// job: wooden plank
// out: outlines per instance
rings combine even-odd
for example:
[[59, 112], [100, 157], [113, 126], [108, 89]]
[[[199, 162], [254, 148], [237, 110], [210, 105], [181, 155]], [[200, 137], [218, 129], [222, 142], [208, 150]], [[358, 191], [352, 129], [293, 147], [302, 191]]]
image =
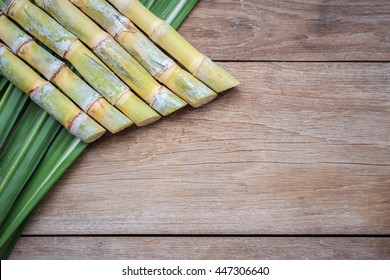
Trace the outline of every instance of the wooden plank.
[[390, 61], [390, 1], [384, 0], [363, 1], [359, 0], [344, 1], [340, 0], [329, 1], [317, 0], [261, 0], [202, 0], [190, 15], [180, 31], [188, 40], [203, 52], [217, 60], [310, 61]]
[[133, 259], [267, 259], [390, 259], [390, 238], [287, 238], [237, 237], [233, 238], [213, 237], [21, 237], [10, 258], [11, 259]]
[[390, 234], [390, 63], [227, 63], [223, 65], [243, 82], [241, 86], [198, 110], [186, 109], [145, 128], [125, 131], [115, 136], [108, 136], [90, 146], [37, 209], [24, 234], [300, 234]]

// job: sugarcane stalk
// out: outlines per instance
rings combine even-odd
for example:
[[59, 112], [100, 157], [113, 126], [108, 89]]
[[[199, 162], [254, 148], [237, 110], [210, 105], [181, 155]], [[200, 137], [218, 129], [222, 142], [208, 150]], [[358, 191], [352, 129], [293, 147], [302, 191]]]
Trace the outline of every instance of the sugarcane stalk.
[[65, 127], [67, 128], [70, 133], [87, 143], [92, 142], [100, 138], [106, 130], [102, 127], [76, 106], [64, 95], [59, 91], [49, 82], [37, 75], [33, 70], [17, 57], [2, 44], [0, 44], [0, 74], [4, 76], [24, 92], [36, 103]]
[[137, 0], [107, 0], [111, 3], [123, 14], [131, 20], [153, 40], [157, 44], [172, 56], [191, 72], [195, 76], [216, 92], [220, 92], [236, 86], [240, 83], [237, 80], [209, 58], [201, 53], [197, 50], [165, 21], [158, 18], [146, 8]]
[[35, 3], [47, 12], [94, 51], [109, 67], [113, 71], [129, 86], [156, 111], [165, 116], [187, 105], [183, 100], [166, 88], [158, 83], [136, 60], [113, 39], [108, 33], [104, 31], [94, 22], [67, 0], [36, 0]]
[[[14, 242], [9, 241], [20, 234], [21, 223], [25, 224], [26, 218], [30, 212], [34, 209], [35, 205], [42, 199], [45, 193], [49, 190], [62, 174], [77, 157], [77, 155], [83, 151], [87, 145], [73, 136], [67, 133], [67, 129], [63, 128], [60, 133], [56, 135], [50, 147], [45, 153], [44, 157], [39, 161], [39, 165], [35, 169], [27, 183], [24, 185], [22, 190], [7, 216], [6, 220], [1, 224], [0, 233], [0, 259], [4, 259], [7, 257], [2, 253], [8, 253], [5, 251], [10, 251]], [[0, 115], [2, 112], [1, 107], [1, 103], [3, 99], [5, 90], [0, 91]], [[175, 20], [178, 26], [185, 18], [178, 16]], [[25, 119], [30, 119], [32, 115], [27, 113], [22, 117], [28, 117]], [[156, 10], [160, 17], [165, 10]], [[24, 94], [17, 92], [17, 96], [28, 97]], [[154, 1], [155, 3], [164, 2], [164, 0]], [[19, 128], [13, 128], [13, 132], [19, 130]], [[0, 88], [3, 83], [0, 77]], [[36, 158], [29, 162], [38, 161]], [[3, 118], [0, 116], [0, 124]], [[0, 139], [3, 135], [0, 131]], [[48, 121], [53, 119], [48, 117]], [[60, 124], [55, 122], [58, 126]], [[33, 142], [32, 147], [35, 146]], [[11, 147], [15, 146], [14, 143]], [[23, 122], [23, 119], [19, 120]]]
[[140, 99], [113, 73], [86, 47], [72, 34], [38, 7], [26, 0], [0, 0], [0, 10], [14, 20], [27, 31], [61, 57], [69, 61], [87, 82], [109, 102], [116, 107], [139, 126], [147, 125], [161, 118], [156, 112]]
[[36, 43], [33, 39], [20, 29], [2, 13], [0, 11], [0, 39], [9, 46], [13, 52], [41, 73], [48, 80], [57, 86], [84, 111], [112, 133], [115, 133], [131, 125], [131, 120], [129, 119], [113, 106], [109, 103], [99, 94], [69, 69], [64, 62], [62, 62]]
[[105, 0], [69, 0], [74, 4], [103, 28], [123, 47], [156, 79], [162, 83], [192, 106], [198, 107], [210, 101], [218, 95], [197, 79], [186, 71], [181, 68], [170, 58], [165, 54], [141, 32], [136, 27], [129, 19], [122, 15]]

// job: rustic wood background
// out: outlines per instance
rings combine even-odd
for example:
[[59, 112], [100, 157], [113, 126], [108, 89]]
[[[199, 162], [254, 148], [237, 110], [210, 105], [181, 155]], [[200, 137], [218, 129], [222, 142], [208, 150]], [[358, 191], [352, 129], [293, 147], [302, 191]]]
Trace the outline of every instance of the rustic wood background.
[[307, 259], [369, 259], [390, 258], [390, 118], [390, 0], [299, 0], [202, 0], [179, 31], [201, 51], [218, 61], [242, 82], [239, 87], [223, 94], [212, 103], [199, 109], [187, 108], [150, 126], [140, 129], [129, 129], [115, 136], [108, 136], [90, 146], [41, 203], [33, 215], [11, 257], [15, 259], [208, 259]]

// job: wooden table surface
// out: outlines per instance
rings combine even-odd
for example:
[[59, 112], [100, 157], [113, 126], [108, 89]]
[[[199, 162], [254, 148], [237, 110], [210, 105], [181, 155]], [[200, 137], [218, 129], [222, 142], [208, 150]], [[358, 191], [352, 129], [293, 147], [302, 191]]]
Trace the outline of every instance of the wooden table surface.
[[201, 0], [179, 31], [201, 51], [217, 61], [243, 83], [239, 87], [220, 95], [218, 99], [199, 109], [186, 108], [152, 125], [139, 129], [129, 129], [114, 136], [109, 135], [91, 145], [62, 178], [36, 209], [11, 257], [15, 259], [212, 259], [340, 259], [390, 259], [390, 119], [390, 0], [330, 0]]

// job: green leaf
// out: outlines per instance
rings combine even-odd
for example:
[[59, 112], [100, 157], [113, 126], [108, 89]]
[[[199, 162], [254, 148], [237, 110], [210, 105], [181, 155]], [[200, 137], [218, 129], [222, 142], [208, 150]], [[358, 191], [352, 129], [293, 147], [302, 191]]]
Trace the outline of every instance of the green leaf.
[[16, 127], [5, 144], [0, 150], [0, 224], [2, 223], [20, 192], [38, 164], [61, 125], [42, 110], [34, 103], [30, 103], [23, 115], [19, 120]]
[[88, 145], [68, 133], [64, 127], [51, 145], [47, 152], [29, 180], [26, 184], [16, 200], [12, 209], [0, 228], [0, 247], [4, 246], [25, 219], [38, 203], [73, 162]]
[[[86, 149], [87, 145], [68, 133], [63, 127], [57, 135], [59, 124], [49, 117], [44, 120], [38, 117], [46, 114], [34, 104], [30, 102], [24, 102], [29, 104], [23, 116], [17, 125], [13, 125], [24, 106], [18, 112], [13, 123], [8, 127], [13, 129], [7, 141], [7, 149], [0, 150], [0, 174], [6, 174], [11, 173], [16, 174], [17, 179], [12, 179], [13, 185], [9, 184], [10, 177], [7, 184], [1, 184], [5, 179], [0, 179], [0, 193], [2, 185], [9, 189], [6, 193], [19, 194], [10, 211], [0, 227], [0, 259], [7, 259], [21, 232], [29, 214], [60, 177], [81, 153]], [[157, 16], [169, 19], [173, 27], [177, 29], [198, 1], [185, 1], [185, 5], [177, 1], [169, 2], [165, 0], [142, 0], [140, 1], [153, 11]], [[31, 136], [26, 138], [24, 143], [19, 136], [26, 132], [27, 122], [32, 130], [36, 130], [38, 125], [43, 133], [28, 134]], [[0, 79], [0, 92], [6, 87], [7, 81]], [[13, 153], [13, 160], [5, 163], [4, 158], [9, 158]], [[3, 211], [3, 206], [0, 195], [0, 216]], [[50, 146], [42, 145], [42, 142], [47, 143], [54, 138]], [[52, 120], [57, 126], [56, 130], [48, 120]], [[29, 171], [21, 169], [22, 166], [28, 167]], [[0, 104], [4, 97], [0, 94]], [[0, 107], [0, 117], [4, 109]], [[31, 147], [36, 153], [28, 151]], [[16, 156], [15, 150], [22, 150], [18, 152]], [[7, 173], [2, 173], [2, 167]], [[32, 104], [35, 109], [31, 109]]]
[[186, 19], [189, 14], [198, 2], [198, 0], [194, 0], [196, 1], [187, 1], [186, 5], [184, 6], [172, 21], [170, 21], [171, 26], [176, 29], [177, 29], [181, 26], [182, 22]]
[[9, 257], [21, 234], [28, 219], [25, 219], [23, 223], [19, 226], [12, 236], [12, 237], [8, 239], [6, 243], [1, 247], [0, 248], [0, 260], [5, 260]]
[[8, 83], [8, 80], [0, 75], [0, 102], [3, 95], [3, 90], [4, 86]]
[[0, 150], [3, 145], [8, 135], [15, 123], [20, 113], [26, 104], [28, 99], [27, 95], [22, 92], [13, 85], [8, 82], [5, 78], [1, 77], [0, 84]]
[[152, 7], [151, 11], [162, 19], [167, 21], [169, 23], [175, 28], [177, 29], [181, 24], [196, 4], [197, 4], [198, 0], [172, 0], [170, 1], [156, 1]]
[[147, 8], [150, 10], [158, 0], [141, 0], [140, 2]]

